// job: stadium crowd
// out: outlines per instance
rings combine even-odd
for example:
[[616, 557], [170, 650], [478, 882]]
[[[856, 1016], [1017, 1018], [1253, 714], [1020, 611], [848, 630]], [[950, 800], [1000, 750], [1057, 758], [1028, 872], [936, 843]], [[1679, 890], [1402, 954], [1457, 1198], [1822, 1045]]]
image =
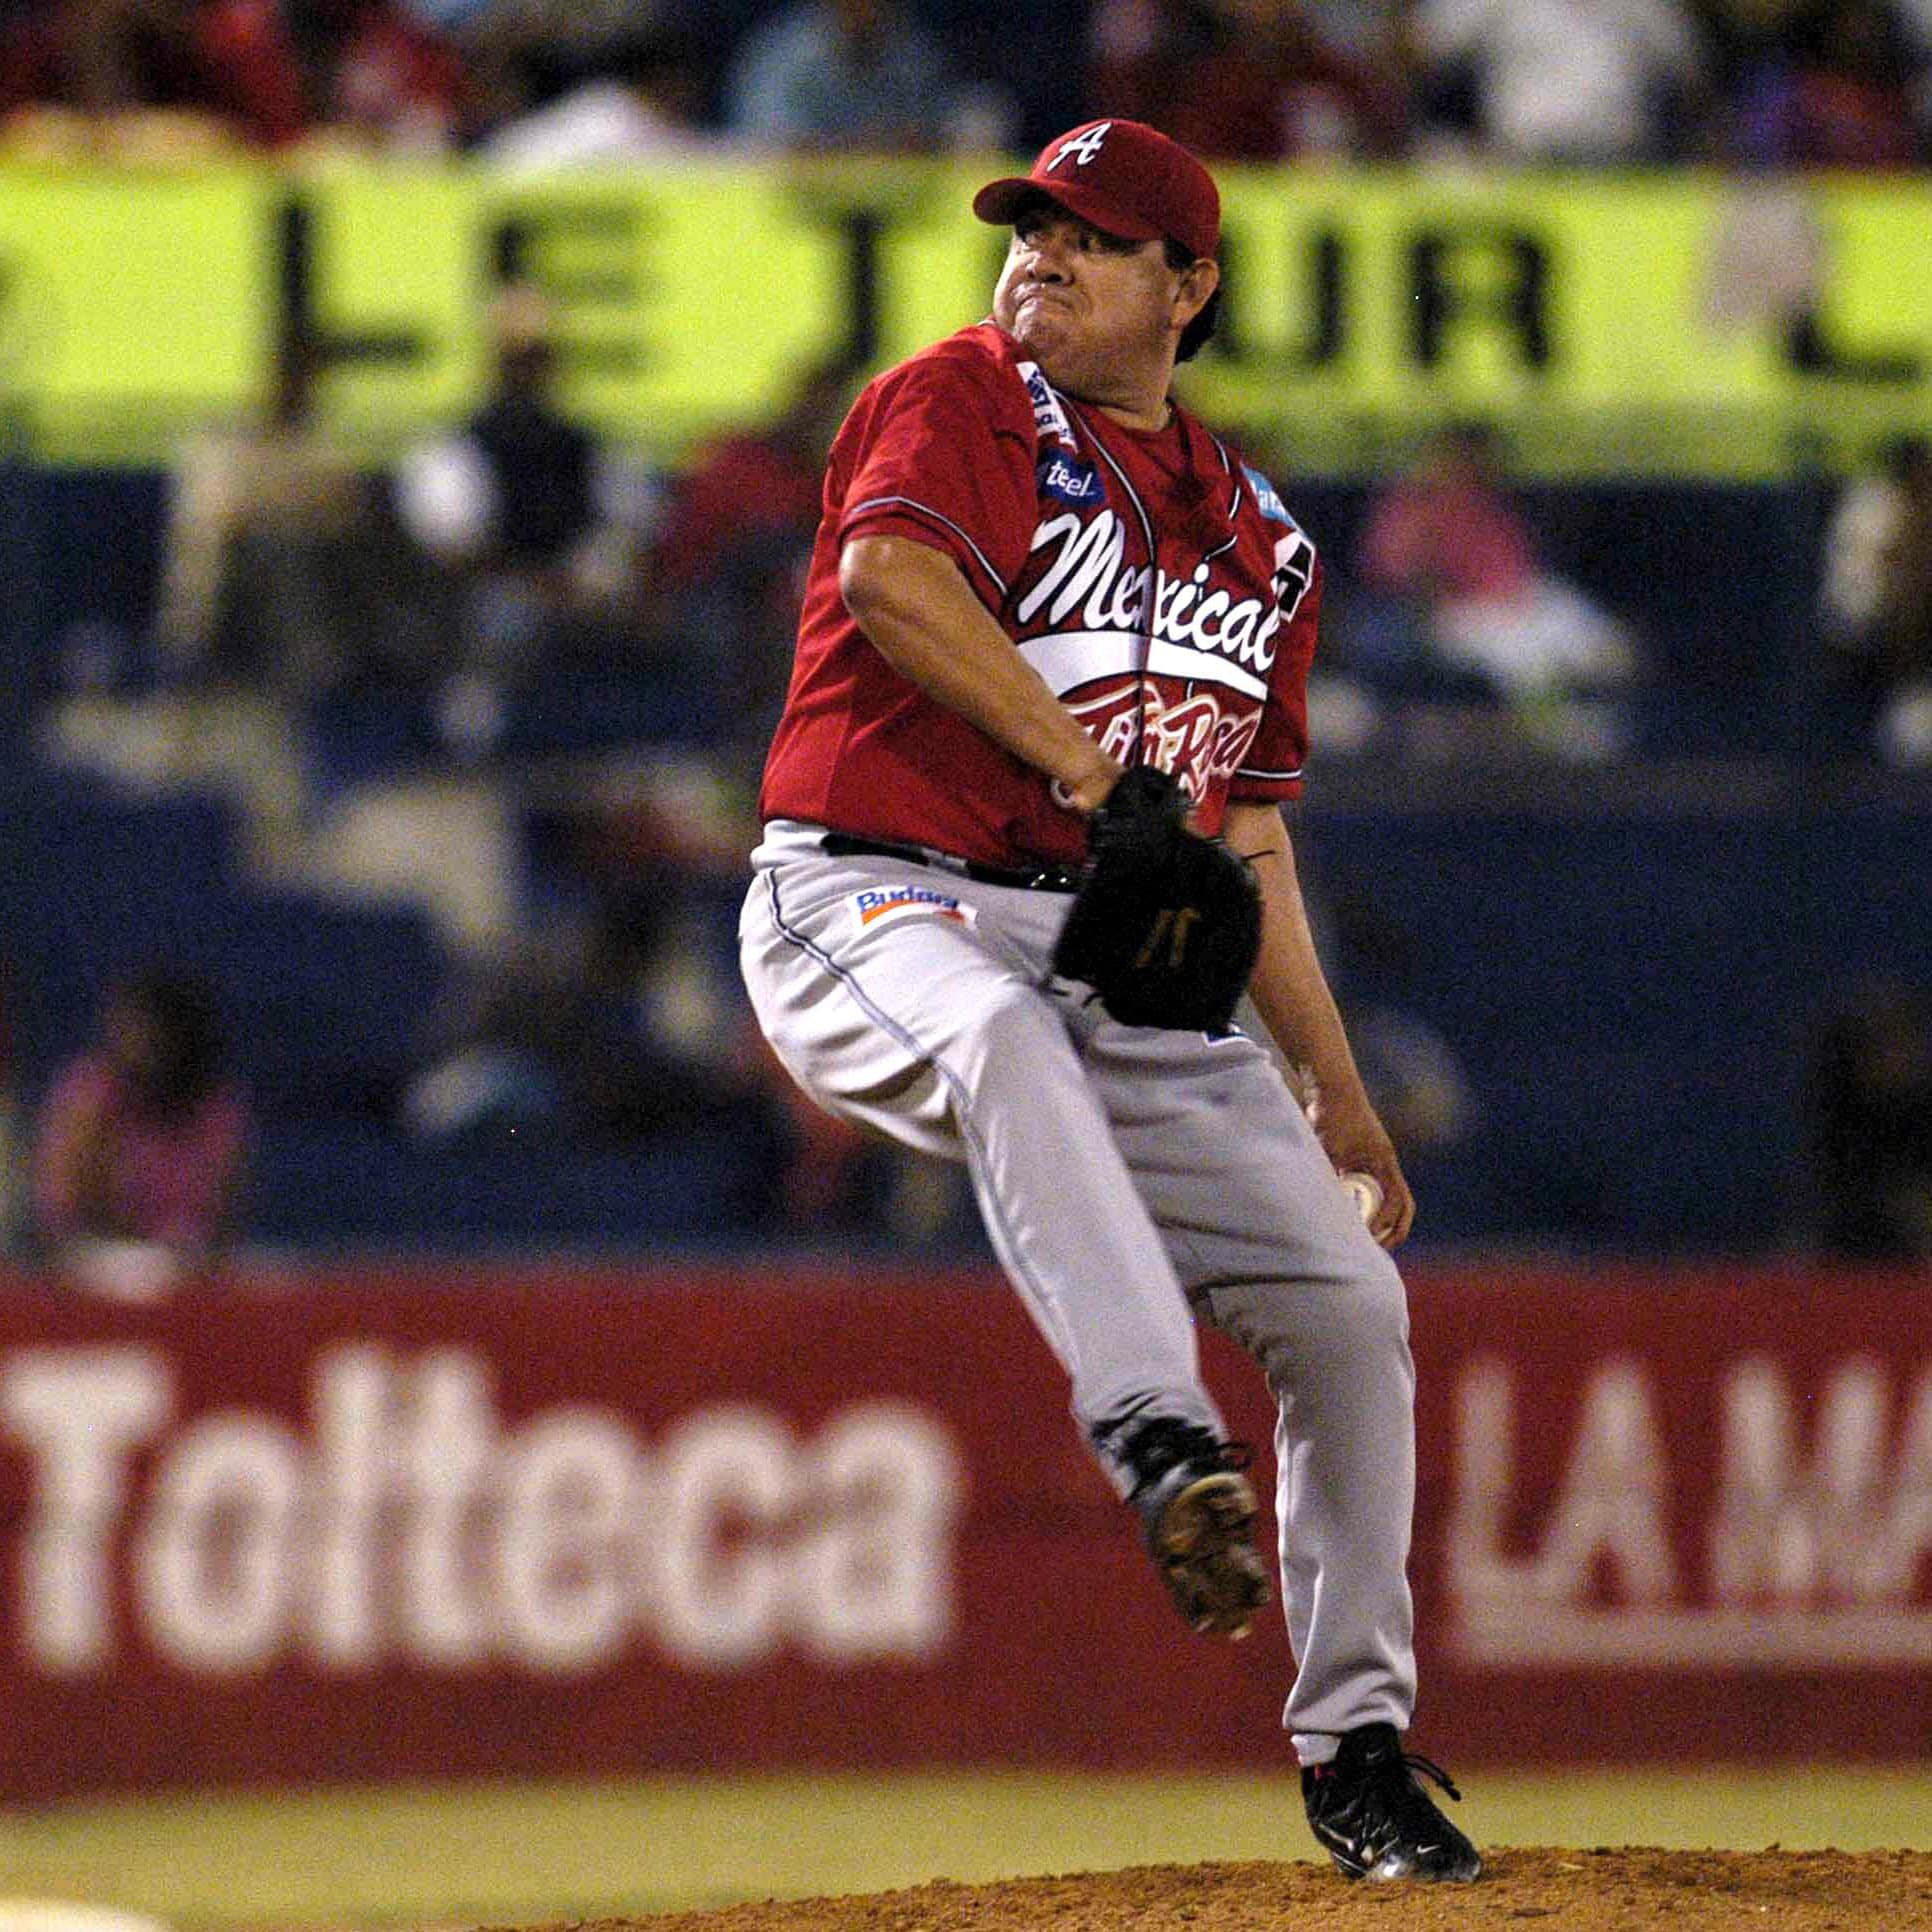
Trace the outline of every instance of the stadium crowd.
[[1146, 118], [1213, 158], [1246, 161], [1459, 156], [1581, 166], [1708, 160], [1750, 167], [1908, 169], [1926, 165], [1932, 128], [1932, 0], [1035, 0], [991, 10], [956, 0], [231, 0], [8, 0], [0, 9], [0, 135], [16, 152], [131, 151], [149, 158], [237, 146], [283, 152], [321, 143], [396, 152], [476, 150], [524, 167], [720, 147], [1030, 148], [1092, 112]]
[[[471, 413], [376, 472], [320, 418], [302, 342], [286, 343], [259, 421], [208, 426], [179, 449], [153, 532], [152, 592], [115, 664], [94, 618], [58, 636], [45, 734], [58, 760], [112, 770], [164, 737], [163, 769], [243, 797], [255, 846], [318, 885], [402, 881], [434, 908], [444, 949], [420, 977], [421, 1009], [348, 1079], [252, 1074], [263, 1143], [469, 1150], [751, 1149], [726, 1191], [738, 1226], [914, 1242], [965, 1239], [971, 1212], [954, 1182], [880, 1152], [801, 1103], [756, 1041], [734, 978], [729, 931], [831, 434], [861, 371], [808, 367], [779, 417], [717, 436], [663, 471], [605, 443], [569, 413], [544, 302], [513, 284], [493, 308], [494, 381]], [[510, 172], [736, 152], [1025, 150], [1095, 113], [1146, 118], [1217, 160], [1595, 166], [1714, 164], [1740, 174], [1932, 164], [1932, 0], [1039, 0], [992, 10], [947, 0], [0, 0], [0, 159], [186, 165], [235, 153], [465, 155]], [[1591, 515], [1515, 479], [1508, 444], [1481, 424], [1449, 424], [1367, 488], [1295, 484], [1331, 572], [1314, 732], [1326, 752], [1508, 752], [1592, 768], [1688, 742], [1656, 622], [1678, 572], [1703, 566], [1747, 604], [1714, 626], [1778, 650], [1760, 607], [1803, 604], [1782, 628], [1814, 640], [1807, 755], [1922, 771], [1932, 759], [1932, 493], [1922, 439], [1887, 440], [1795, 544], [1751, 503], [1642, 506], [1645, 550], [1603, 537], [1632, 517], [1610, 492]], [[1392, 964], [1413, 947], [1347, 902], [1322, 909], [1382, 1109], [1417, 1151], [1465, 1147], [1489, 1122], [1447, 1035]], [[1893, 1027], [1914, 1049], [1860, 1056], [1831, 1034], [1812, 1100], [1821, 1174], [1854, 1173], [1865, 1115], [1902, 1105], [1915, 1123], [1912, 1211], [1865, 1244], [1923, 1236], [1925, 1031]], [[1758, 710], [1718, 656], [1699, 667], [1721, 751], [1756, 750], [1788, 725], [1783, 666], [1766, 666]], [[74, 1148], [55, 1078], [45, 1052], [17, 1081], [49, 1106], [45, 1138]], [[200, 959], [248, 1007], [250, 973], [280, 970], [266, 941], [259, 965]], [[72, 1184], [42, 1185], [42, 1234], [70, 1234]], [[316, 1010], [314, 1065], [332, 1067], [344, 1009]], [[1843, 1072], [1911, 1063], [1874, 1102]], [[1288, 485], [1292, 456], [1253, 450]]]

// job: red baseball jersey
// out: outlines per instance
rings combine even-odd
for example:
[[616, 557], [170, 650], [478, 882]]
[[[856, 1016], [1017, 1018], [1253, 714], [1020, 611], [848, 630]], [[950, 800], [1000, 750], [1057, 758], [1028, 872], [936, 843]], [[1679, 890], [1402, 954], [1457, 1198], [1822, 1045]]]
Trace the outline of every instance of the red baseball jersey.
[[1316, 637], [1321, 578], [1314, 548], [1266, 481], [1182, 409], [1161, 432], [1137, 432], [1057, 392], [1004, 331], [986, 322], [940, 342], [873, 380], [855, 403], [831, 449], [788, 697], [769, 756], [760, 803], [763, 816], [803, 819], [861, 836], [917, 843], [996, 865], [1081, 859], [1086, 825], [1049, 780], [903, 677], [874, 649], [845, 608], [838, 586], [839, 551], [854, 534], [896, 534], [943, 550], [1050, 688], [1112, 756], [1173, 771], [1194, 797], [1203, 829], [1218, 831], [1227, 800], [1281, 800], [1298, 794], [1306, 745], [1306, 676]]

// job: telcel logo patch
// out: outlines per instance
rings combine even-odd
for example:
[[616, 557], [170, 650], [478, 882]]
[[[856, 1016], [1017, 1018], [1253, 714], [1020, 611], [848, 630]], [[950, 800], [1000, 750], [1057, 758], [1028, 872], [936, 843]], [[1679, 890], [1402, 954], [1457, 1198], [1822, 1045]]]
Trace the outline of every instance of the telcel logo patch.
[[896, 916], [908, 914], [935, 916], [968, 926], [974, 922], [975, 912], [956, 898], [928, 887], [907, 884], [863, 891], [855, 895], [853, 902], [859, 925], [864, 928]]
[[1105, 500], [1104, 483], [1094, 467], [1081, 461], [1058, 456], [1049, 456], [1039, 466], [1039, 487], [1042, 494], [1071, 505], [1091, 504]]

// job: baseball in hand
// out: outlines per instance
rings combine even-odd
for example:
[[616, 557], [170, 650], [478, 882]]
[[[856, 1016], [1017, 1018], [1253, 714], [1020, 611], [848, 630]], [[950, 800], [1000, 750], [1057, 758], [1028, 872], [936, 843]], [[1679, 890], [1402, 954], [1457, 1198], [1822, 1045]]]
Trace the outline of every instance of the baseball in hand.
[[1352, 1171], [1341, 1175], [1342, 1184], [1351, 1192], [1364, 1225], [1371, 1225], [1384, 1202], [1384, 1191], [1378, 1180], [1370, 1173], [1359, 1171]]

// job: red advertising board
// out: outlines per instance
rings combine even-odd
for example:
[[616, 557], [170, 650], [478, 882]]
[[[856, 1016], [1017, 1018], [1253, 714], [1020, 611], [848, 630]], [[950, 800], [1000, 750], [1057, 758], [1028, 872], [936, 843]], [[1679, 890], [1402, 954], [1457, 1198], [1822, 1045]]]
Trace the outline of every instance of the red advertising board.
[[[1116, 1767], [1282, 1762], [1279, 1711], [1291, 1664], [1277, 1620], [1239, 1647], [1188, 1636], [1071, 1423], [1059, 1369], [995, 1276], [407, 1265], [260, 1274], [142, 1311], [77, 1302], [27, 1273], [0, 1278], [0, 1798], [144, 1785], [795, 1766], [1002, 1762]], [[1423, 1650], [1418, 1739], [1464, 1762], [1922, 1755], [1932, 1744], [1932, 1351], [1921, 1280], [1770, 1272], [1486, 1271], [1413, 1280], [1422, 1478], [1413, 1568]], [[1234, 1422], [1265, 1454], [1272, 1418], [1245, 1360], [1210, 1336], [1210, 1374]]]

